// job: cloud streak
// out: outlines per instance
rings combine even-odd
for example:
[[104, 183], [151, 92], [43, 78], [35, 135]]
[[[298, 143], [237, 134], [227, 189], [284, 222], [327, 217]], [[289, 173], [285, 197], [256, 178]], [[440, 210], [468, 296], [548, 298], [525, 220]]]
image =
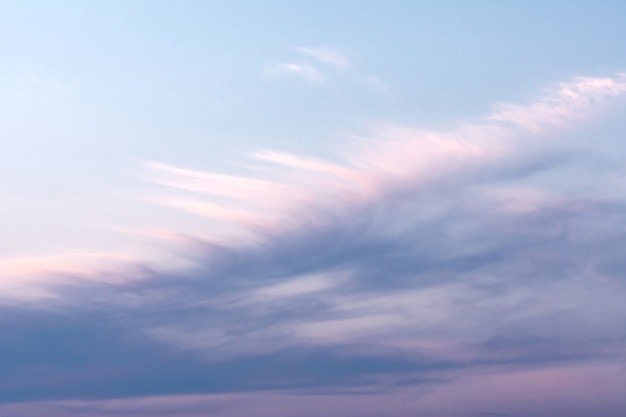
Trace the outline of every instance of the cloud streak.
[[338, 49], [325, 46], [319, 46], [317, 47], [296, 47], [296, 51], [302, 54], [313, 58], [322, 63], [327, 64], [340, 69], [347, 69], [350, 65], [348, 58]]
[[315, 66], [309, 64], [287, 63], [280, 63], [267, 67], [264, 72], [266, 76], [275, 76], [292, 75], [313, 83], [321, 83], [326, 80], [326, 76], [321, 73]]
[[[491, 388], [514, 393], [521, 386], [542, 386], [564, 395], [553, 409], [577, 415], [567, 392], [593, 392], [593, 380], [624, 388], [625, 381], [612, 366], [626, 357], [623, 265], [626, 261], [620, 250], [626, 243], [625, 201], [615, 192], [601, 195], [566, 188], [572, 172], [606, 188], [605, 173], [589, 172], [586, 156], [575, 152], [567, 134], [626, 93], [624, 75], [604, 78], [581, 78], [562, 84], [531, 105], [500, 106], [493, 114], [448, 130], [435, 131], [395, 126], [382, 127], [367, 138], [356, 138], [340, 158], [330, 161], [272, 151], [257, 152], [251, 156], [256, 168], [248, 175], [235, 176], [151, 162], [144, 165], [145, 178], [158, 189], [149, 201], [194, 215], [198, 231], [183, 233], [165, 224], [158, 225], [163, 234], [176, 236], [185, 244], [172, 248], [191, 259], [189, 268], [165, 271], [143, 264], [141, 280], [99, 281], [51, 288], [64, 303], [50, 315], [30, 306], [6, 307], [0, 330], [7, 338], [0, 356], [9, 359], [0, 370], [7, 376], [0, 388], [0, 402], [17, 404], [3, 406], [18, 416], [36, 408], [29, 400], [49, 400], [69, 417], [81, 411], [99, 416], [112, 407], [122, 407], [121, 415], [148, 414], [145, 397], [181, 405], [189, 416], [198, 414], [197, 404], [209, 407], [214, 415], [249, 415], [249, 408], [234, 406], [229, 398], [244, 398], [246, 404], [266, 404], [258, 392], [271, 389], [289, 415], [306, 416], [307, 411], [288, 404], [317, 396], [335, 404], [322, 414], [351, 416], [347, 403], [357, 400], [365, 415], [381, 413], [369, 403], [376, 399], [388, 413], [390, 405], [425, 398], [393, 415], [469, 415], [497, 415], [521, 405], [538, 392], [518, 392], [505, 404], [493, 399]], [[46, 355], [36, 350], [19, 355], [20, 349], [45, 339], [52, 328], [63, 328]], [[619, 395], [608, 395], [604, 415], [615, 415], [624, 404]], [[443, 397], [462, 386], [459, 405], [444, 404]], [[555, 415], [527, 405], [524, 415]], [[74, 344], [67, 354], [60, 353], [69, 339]], [[60, 380], [48, 379], [47, 369], [53, 369]], [[623, 177], [623, 166], [607, 173]], [[598, 159], [611, 150], [597, 148]], [[79, 317], [62, 325], [64, 316]], [[98, 393], [102, 401], [89, 402]]]

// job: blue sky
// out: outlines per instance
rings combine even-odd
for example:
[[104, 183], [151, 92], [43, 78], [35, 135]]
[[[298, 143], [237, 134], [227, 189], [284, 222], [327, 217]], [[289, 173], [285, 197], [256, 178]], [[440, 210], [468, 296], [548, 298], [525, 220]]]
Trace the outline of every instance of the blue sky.
[[18, 417], [131, 416], [409, 416], [623, 416], [626, 409], [626, 344], [625, 269], [626, 219], [624, 215], [626, 103], [626, 5], [617, 1], [554, 1], [544, 2], [202, 1], [46, 1], [0, 2], [0, 414]]

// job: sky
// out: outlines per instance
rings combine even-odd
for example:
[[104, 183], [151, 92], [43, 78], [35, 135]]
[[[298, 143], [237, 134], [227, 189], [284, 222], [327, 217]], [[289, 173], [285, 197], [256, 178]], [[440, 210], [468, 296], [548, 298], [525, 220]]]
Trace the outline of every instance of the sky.
[[318, 417], [574, 417], [626, 415], [626, 124], [626, 4], [622, 1], [326, 1], [138, 1], [0, 0], [0, 415], [11, 417]]

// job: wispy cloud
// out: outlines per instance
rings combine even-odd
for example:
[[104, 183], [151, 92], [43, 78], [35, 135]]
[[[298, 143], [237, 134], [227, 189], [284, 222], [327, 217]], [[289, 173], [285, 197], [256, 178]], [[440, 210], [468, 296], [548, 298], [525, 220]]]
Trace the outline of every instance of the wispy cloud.
[[[571, 191], [562, 179], [575, 173], [606, 187], [604, 173], [592, 172], [564, 133], [588, 120], [614, 97], [626, 94], [626, 78], [619, 76], [595, 79], [585, 78], [562, 84], [531, 105], [499, 107], [494, 113], [449, 130], [433, 131], [386, 125], [367, 138], [356, 139], [342, 157], [332, 161], [272, 151], [257, 152], [250, 157], [265, 169], [240, 177], [157, 163], [145, 163], [145, 177], [160, 189], [151, 201], [197, 215], [198, 230], [183, 237], [193, 267], [167, 272], [145, 265], [143, 280], [60, 287], [56, 290], [77, 318], [71, 322], [27, 308], [5, 308], [3, 317], [19, 317], [18, 322], [0, 322], [0, 332], [12, 342], [0, 344], [0, 357], [44, 337], [49, 326], [63, 324], [66, 337], [88, 359], [57, 355], [64, 340], [49, 344], [39, 360], [63, 374], [61, 381], [46, 379], [45, 366], [34, 385], [29, 377], [34, 359], [9, 366], [9, 388], [0, 388], [0, 400], [91, 398], [99, 391], [109, 397], [228, 392], [271, 390], [312, 394], [327, 390], [368, 390], [391, 404], [397, 392], [412, 400], [432, 387], [453, 393], [464, 380], [480, 383], [482, 394], [466, 387], [474, 413], [498, 413], [498, 404], [488, 390], [506, 384], [575, 380], [576, 393], [594, 388], [584, 378], [623, 384], [623, 378], [601, 367], [602, 362], [626, 358], [623, 270], [626, 221], [622, 194]], [[463, 412], [442, 406], [442, 397], [432, 393], [428, 399], [432, 412]], [[163, 234], [182, 235], [172, 226], [159, 224]], [[77, 365], [80, 360], [99, 364], [86, 370]], [[611, 175], [624, 176], [623, 167], [615, 167]], [[102, 348], [108, 351], [101, 361], [94, 360]], [[599, 158], [612, 149], [596, 149]], [[142, 359], [128, 368], [129, 358]], [[536, 181], [537, 176], [548, 176], [551, 181]]]
[[589, 78], [581, 77], [571, 82], [561, 83], [555, 91], [530, 106], [510, 105], [501, 105], [499, 109], [487, 119], [500, 122], [508, 122], [532, 132], [539, 132], [546, 128], [561, 126], [565, 123], [569, 123], [586, 120], [589, 116], [589, 112], [597, 111], [602, 108], [608, 99], [621, 95], [626, 92], [625, 74], [619, 74], [614, 78]]
[[282, 62], [272, 65], [266, 67], [263, 73], [267, 76], [297, 76], [311, 82], [320, 83], [342, 77], [344, 81], [351, 83], [355, 83], [361, 87], [379, 92], [385, 92], [390, 90], [389, 86], [380, 78], [370, 74], [362, 74], [357, 70], [349, 59], [347, 55], [338, 48], [329, 46], [313, 46], [311, 47], [298, 47], [292, 48], [299, 54], [300, 58], [293, 61]]
[[267, 67], [264, 72], [266, 76], [277, 76], [292, 75], [314, 83], [320, 83], [326, 81], [326, 76], [319, 71], [315, 66], [304, 63], [279, 63], [274, 65]]
[[[394, 127], [381, 129], [376, 140], [357, 146], [341, 164], [273, 152], [261, 152], [252, 156], [288, 171], [288, 177], [277, 176], [263, 186], [280, 190], [301, 190], [293, 194], [281, 192], [281, 208], [276, 207], [272, 218], [251, 225], [235, 221], [233, 226], [245, 228], [254, 238], [227, 246], [236, 262], [214, 257], [211, 264], [216, 278], [238, 276], [242, 282], [253, 283], [254, 293], [281, 285], [292, 286], [299, 275], [341, 269], [349, 272], [350, 280], [341, 279], [331, 293], [311, 293], [306, 305], [297, 296], [291, 304], [286, 297], [274, 308], [243, 292], [227, 303], [228, 312], [242, 314], [250, 324], [266, 314], [269, 319], [252, 326], [246, 337], [246, 345], [269, 348], [301, 343], [351, 343], [364, 340], [403, 345], [394, 334], [413, 334], [435, 339], [447, 325], [452, 333], [475, 322], [490, 328], [488, 317], [538, 296], [532, 288], [516, 284], [493, 300], [493, 290], [479, 289], [496, 285], [505, 276], [517, 277], [527, 267], [535, 278], [561, 276], [565, 264], [581, 273], [586, 270], [567, 256], [583, 249], [540, 226], [554, 218], [566, 216], [574, 223], [610, 208], [600, 201], [583, 201], [552, 191], [528, 188], [522, 192], [516, 184], [503, 188], [501, 171], [519, 166], [518, 179], [536, 171], [523, 172], [528, 158], [543, 159], [541, 150], [546, 148], [545, 137], [590, 115], [585, 110], [623, 90], [624, 80], [620, 77], [597, 80], [581, 80], [562, 86], [536, 104], [516, 108], [516, 119], [525, 121], [512, 127], [497, 114], [447, 132], [424, 131]], [[185, 335], [213, 334], [214, 328], [193, 327], [163, 330], [159, 335], [178, 334], [174, 341]], [[244, 347], [226, 334], [208, 342], [210, 346], [226, 346], [233, 351]], [[228, 195], [235, 202], [248, 204], [250, 197], [246, 190], [239, 192]], [[546, 255], [543, 248], [556, 244], [562, 247], [563, 254]], [[570, 291], [580, 294], [588, 289], [582, 282], [572, 281]], [[534, 303], [538, 315], [550, 314], [551, 306]], [[520, 235], [506, 229], [516, 224], [528, 231]], [[469, 333], [467, 343], [479, 343], [480, 335]], [[278, 322], [274, 316], [284, 309], [291, 312]], [[465, 311], [468, 305], [482, 306], [472, 314]], [[545, 256], [541, 269], [530, 267]], [[532, 244], [533, 252], [517, 249]], [[391, 291], [382, 297], [379, 291], [385, 288]], [[594, 304], [588, 304], [586, 308], [593, 314]], [[465, 324], [454, 317], [467, 317]], [[558, 296], [555, 305], [566, 301]], [[613, 224], [621, 222], [614, 213]], [[433, 307], [429, 300], [439, 300]]]
[[300, 53], [306, 56], [311, 57], [320, 62], [341, 69], [347, 69], [350, 65], [349, 60], [343, 52], [336, 48], [325, 46], [319, 46], [315, 47], [296, 47], [295, 50]]
[[95, 253], [79, 253], [63, 253], [58, 255], [21, 257], [8, 257], [0, 258], [0, 304], [9, 303], [13, 300], [34, 301], [50, 298], [57, 298], [58, 294], [50, 288], [62, 284], [72, 283], [76, 281], [122, 283], [137, 279], [139, 275], [137, 270], [133, 272], [133, 265], [138, 264], [138, 259], [129, 254], [103, 252]]

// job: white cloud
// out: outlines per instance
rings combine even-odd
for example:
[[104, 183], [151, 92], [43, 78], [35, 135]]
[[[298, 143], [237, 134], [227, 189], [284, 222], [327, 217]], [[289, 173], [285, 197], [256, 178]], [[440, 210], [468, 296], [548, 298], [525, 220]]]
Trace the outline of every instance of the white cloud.
[[269, 67], [265, 71], [265, 75], [270, 76], [274, 76], [293, 75], [314, 83], [320, 83], [325, 81], [326, 77], [315, 67], [309, 64], [284, 63], [280, 63]]
[[341, 69], [345, 69], [349, 67], [350, 63], [347, 57], [339, 50], [335, 48], [323, 46], [319, 46], [317, 47], [299, 47], [295, 48], [299, 53], [313, 58], [321, 62], [335, 67]]
[[291, 280], [267, 287], [261, 289], [257, 291], [255, 298], [261, 301], [274, 301], [280, 299], [308, 295], [328, 289], [332, 288], [345, 279], [344, 274], [340, 273], [323, 273], [296, 277]]

